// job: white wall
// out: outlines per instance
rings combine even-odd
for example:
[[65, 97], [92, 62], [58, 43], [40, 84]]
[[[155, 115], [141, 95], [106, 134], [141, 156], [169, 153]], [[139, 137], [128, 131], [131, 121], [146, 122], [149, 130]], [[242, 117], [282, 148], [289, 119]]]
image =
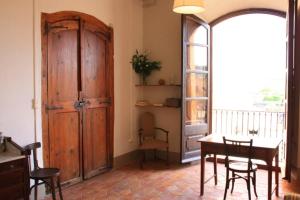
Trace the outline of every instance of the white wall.
[[[144, 49], [148, 52], [151, 59], [161, 61], [162, 63], [162, 67], [160, 71], [154, 71], [148, 79], [148, 82], [157, 84], [159, 79], [163, 79], [170, 84], [170, 80], [181, 85], [181, 47], [180, 49], [181, 41], [181, 16], [172, 12], [171, 13], [172, 2], [168, 0], [159, 0], [155, 2], [157, 4], [144, 6], [144, 11], [143, 20], [144, 24], [143, 28], [144, 36], [143, 43]], [[180, 109], [172, 108], [153, 108], [146, 110], [155, 114], [157, 126], [158, 126], [170, 131], [169, 137], [170, 149], [171, 152], [180, 152], [181, 119], [181, 114]], [[165, 101], [165, 98], [174, 97], [180, 98], [181, 88], [171, 87], [157, 87], [153, 88], [139, 88], [139, 90], [143, 90], [142, 98], [150, 101], [153, 103], [160, 103]]]
[[[0, 131], [3, 131], [6, 136], [11, 136], [19, 145], [24, 145], [34, 141], [35, 136], [38, 141], [42, 141], [41, 120], [41, 41], [40, 27], [41, 12], [48, 13], [67, 10], [70, 11], [78, 11], [92, 15], [107, 24], [113, 26], [114, 30], [115, 56], [114, 55], [115, 78], [115, 112], [114, 157], [118, 156], [136, 149], [137, 143], [135, 118], [136, 116], [134, 107], [136, 92], [134, 85], [135, 81], [135, 75], [132, 70], [129, 61], [136, 48], [142, 48], [143, 31], [142, 26], [143, 12], [141, 0], [63, 0], [0, 0], [0, 23], [1, 27], [0, 48], [0, 90], [1, 94], [0, 103]], [[36, 120], [34, 120], [34, 110], [31, 103], [35, 98], [36, 116]]]
[[32, 1], [12, 0], [1, 0], [0, 5], [0, 24], [1, 28], [0, 47], [0, 91], [1, 95], [0, 100], [0, 129], [4, 134], [4, 135], [13, 137], [16, 142], [22, 145], [34, 141], [34, 111], [32, 107], [32, 101], [34, 94], [34, 79], [33, 56], [33, 10]]

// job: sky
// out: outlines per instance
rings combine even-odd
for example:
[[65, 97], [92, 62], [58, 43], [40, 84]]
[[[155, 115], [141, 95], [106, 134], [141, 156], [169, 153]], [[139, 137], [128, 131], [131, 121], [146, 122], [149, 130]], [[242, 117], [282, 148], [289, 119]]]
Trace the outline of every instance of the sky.
[[213, 109], [222, 109], [247, 110], [247, 109], [258, 110], [253, 105], [258, 92], [265, 88], [269, 88], [280, 93], [284, 94], [285, 86], [286, 60], [286, 19], [272, 15], [262, 14], [248, 14], [231, 18], [216, 25], [212, 28], [213, 36]]

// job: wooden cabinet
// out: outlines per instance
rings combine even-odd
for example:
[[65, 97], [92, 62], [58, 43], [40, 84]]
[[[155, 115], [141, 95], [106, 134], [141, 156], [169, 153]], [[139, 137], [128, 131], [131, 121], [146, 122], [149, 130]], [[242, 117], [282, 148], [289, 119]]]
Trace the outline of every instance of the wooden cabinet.
[[43, 14], [42, 20], [43, 37], [43, 77], [42, 82], [43, 98], [43, 136], [44, 162], [47, 167], [55, 167], [61, 169], [61, 178], [63, 183], [68, 183], [77, 182], [95, 175], [112, 167], [113, 155], [113, 114], [114, 109], [113, 88], [113, 30], [95, 18], [82, 13], [72, 12], [60, 12], [52, 14]]
[[5, 138], [4, 144], [0, 144], [3, 148], [5, 145], [5, 150], [0, 152], [0, 199], [7, 200], [25, 199], [25, 200], [29, 199], [29, 177], [28, 160], [26, 156], [24, 151], [9, 138]]

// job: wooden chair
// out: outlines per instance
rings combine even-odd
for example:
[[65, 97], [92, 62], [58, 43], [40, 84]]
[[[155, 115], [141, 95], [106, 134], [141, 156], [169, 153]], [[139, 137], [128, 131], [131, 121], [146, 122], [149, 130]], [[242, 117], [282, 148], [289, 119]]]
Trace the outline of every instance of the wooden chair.
[[[226, 182], [224, 196], [224, 200], [226, 199], [227, 191], [229, 188], [230, 181], [232, 181], [232, 186], [231, 193], [233, 192], [235, 180], [238, 179], [243, 179], [245, 180], [247, 184], [248, 196], [249, 200], [251, 200], [251, 188], [250, 190], [251, 181], [252, 179], [252, 182], [254, 189], [255, 196], [257, 197], [256, 186], [256, 177], [257, 165], [253, 164], [251, 158], [252, 160], [252, 150], [253, 140], [247, 141], [230, 140], [223, 137], [223, 141], [225, 145], [225, 151], [226, 159], [225, 157], [226, 177]], [[247, 155], [247, 162], [238, 161], [230, 159], [230, 156], [240, 156], [243, 155]], [[247, 152], [244, 152], [245, 148], [241, 148], [241, 146], [249, 146]], [[233, 177], [229, 178], [229, 174], [230, 170], [232, 172], [232, 176]], [[241, 175], [246, 173], [246, 176]], [[250, 175], [253, 174], [253, 176]]]
[[[144, 162], [146, 158], [145, 151], [148, 150], [154, 150], [155, 156], [156, 158], [156, 150], [161, 149], [167, 150], [166, 151], [166, 164], [169, 165], [169, 142], [168, 144], [169, 139], [168, 136], [169, 132], [164, 129], [156, 127], [155, 126], [155, 119], [153, 114], [148, 112], [146, 112], [141, 115], [140, 119], [139, 140], [139, 149], [141, 150], [142, 154], [142, 158], [140, 162], [140, 167], [143, 168], [143, 162]], [[157, 134], [155, 133], [158, 131], [165, 133], [166, 137], [166, 139], [165, 140], [161, 140], [157, 138]]]
[[[33, 188], [35, 188], [35, 190], [34, 199], [37, 200], [38, 189], [38, 185], [45, 184], [51, 188], [52, 196], [54, 200], [56, 199], [55, 190], [55, 184], [54, 182], [56, 177], [57, 184], [59, 191], [60, 199], [63, 200], [63, 199], [60, 182], [60, 170], [56, 168], [41, 168], [38, 166], [37, 153], [37, 148], [41, 148], [41, 145], [38, 141], [37, 143], [33, 143], [28, 145], [24, 147], [28, 154], [30, 170], [30, 178], [34, 180], [34, 185], [30, 187], [30, 193]], [[31, 151], [33, 152], [33, 160], [34, 168], [35, 169], [31, 170], [31, 163], [30, 159]]]

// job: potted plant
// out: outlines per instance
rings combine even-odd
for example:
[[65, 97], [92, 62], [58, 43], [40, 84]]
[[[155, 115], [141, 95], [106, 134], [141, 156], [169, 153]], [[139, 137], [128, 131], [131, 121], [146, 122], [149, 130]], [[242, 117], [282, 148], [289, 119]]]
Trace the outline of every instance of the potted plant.
[[150, 75], [153, 70], [160, 70], [161, 68], [161, 62], [159, 61], [150, 61], [148, 57], [148, 54], [142, 54], [137, 51], [139, 50], [136, 50], [136, 52], [132, 57], [131, 63], [133, 68], [135, 72], [141, 76], [142, 84], [144, 85], [148, 84], [146, 82], [146, 78]]

